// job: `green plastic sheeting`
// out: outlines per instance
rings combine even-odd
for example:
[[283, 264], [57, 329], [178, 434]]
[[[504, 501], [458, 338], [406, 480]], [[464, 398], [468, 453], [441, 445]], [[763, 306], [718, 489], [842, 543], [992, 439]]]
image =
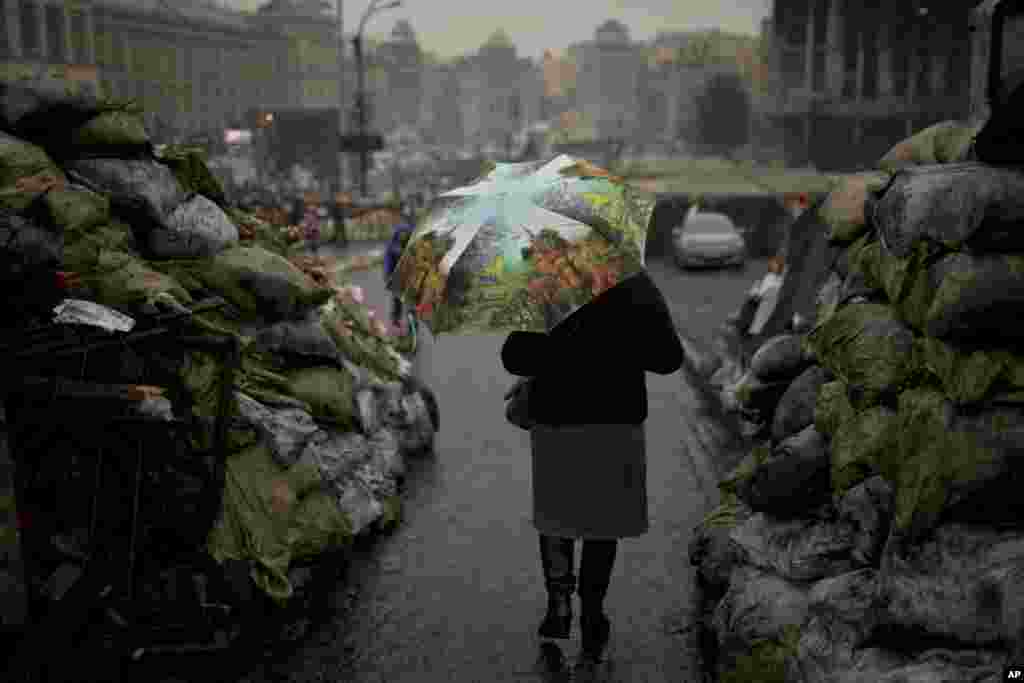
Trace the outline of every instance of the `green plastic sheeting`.
[[322, 421], [331, 422], [346, 431], [356, 431], [358, 427], [358, 420], [354, 398], [354, 378], [344, 369], [329, 367], [315, 367], [300, 370], [289, 375], [289, 394], [309, 405], [313, 416]]
[[120, 147], [141, 146], [147, 144], [149, 140], [142, 117], [138, 114], [128, 111], [106, 111], [97, 115], [76, 129], [72, 134], [71, 142], [76, 147], [86, 147], [90, 148], [105, 147]]
[[335, 301], [336, 302], [322, 310], [322, 319], [325, 327], [343, 356], [356, 365], [364, 367], [386, 380], [397, 380], [401, 377], [397, 360], [385, 350], [389, 343], [374, 334], [364, 308]]
[[858, 484], [879, 472], [879, 462], [885, 452], [894, 446], [895, 440], [896, 413], [886, 408], [876, 406], [846, 418], [837, 428], [831, 439], [831, 477], [833, 492], [837, 498]]
[[915, 375], [912, 331], [899, 319], [891, 307], [878, 304], [851, 304], [842, 308], [808, 334], [808, 341], [820, 363], [849, 385], [853, 385], [863, 397], [862, 408], [877, 403], [882, 395], [895, 392], [904, 387]]
[[23, 211], [49, 186], [55, 181], [65, 181], [64, 175], [42, 148], [4, 133], [0, 132], [0, 207], [16, 211]]
[[929, 337], [922, 337], [915, 340], [915, 350], [919, 355], [919, 364], [938, 380], [948, 398], [960, 405], [978, 403], [998, 390], [1004, 392], [1024, 389], [1024, 357], [1005, 350], [963, 350], [941, 340]]
[[829, 241], [837, 243], [849, 243], [856, 240], [870, 229], [865, 214], [865, 202], [873, 193], [883, 190], [891, 178], [891, 174], [880, 171], [843, 176], [818, 211], [821, 220], [829, 226]]
[[[910, 539], [920, 538], [937, 524], [954, 488], [963, 489], [979, 478], [979, 474], [996, 466], [999, 455], [987, 446], [984, 436], [972, 430], [955, 429], [955, 414], [953, 404], [938, 390], [927, 388], [906, 390], [899, 398], [899, 412], [896, 424], [897, 446], [883, 452], [879, 462], [881, 474], [896, 487], [895, 529]], [[993, 431], [998, 431], [998, 425], [992, 424]]]
[[51, 223], [63, 231], [66, 239], [71, 234], [77, 235], [87, 233], [92, 229], [110, 221], [110, 203], [107, 197], [89, 190], [68, 188], [60, 189], [55, 188], [46, 193], [43, 200]]
[[815, 406], [814, 421], [815, 427], [821, 434], [833, 435], [837, 432], [840, 426], [853, 418], [856, 412], [849, 400], [847, 388], [845, 382], [838, 380], [823, 384], [818, 393]]
[[83, 279], [83, 283], [92, 290], [94, 300], [98, 303], [115, 308], [133, 308], [153, 303], [160, 295], [171, 295], [179, 304], [188, 304], [192, 302], [191, 295], [176, 281], [167, 275], [152, 269], [146, 262], [128, 253], [104, 251], [100, 253], [95, 272]]
[[909, 257], [901, 258], [891, 254], [876, 238], [860, 246], [856, 255], [850, 259], [851, 266], [863, 274], [868, 285], [884, 291], [890, 303], [899, 314], [901, 318], [915, 329], [923, 330], [927, 322], [929, 310], [936, 295], [936, 288], [931, 280], [928, 269], [942, 251], [938, 246], [928, 242], [920, 242], [915, 245]]
[[189, 192], [194, 192], [202, 195], [213, 201], [223, 208], [227, 207], [225, 192], [221, 183], [209, 169], [201, 153], [196, 149], [185, 146], [165, 145], [158, 150], [158, 158], [171, 169], [182, 188]]
[[334, 498], [323, 485], [319, 471], [315, 465], [300, 463], [283, 470], [273, 459], [268, 448], [263, 444], [250, 447], [230, 457], [227, 466], [222, 516], [211, 533], [206, 546], [216, 561], [241, 560], [252, 562], [251, 576], [256, 585], [279, 603], [285, 602], [294, 592], [288, 577], [288, 567], [294, 559], [313, 556], [325, 551], [344, 548], [351, 543], [351, 525]]
[[970, 124], [959, 121], [950, 120], [940, 122], [927, 127], [895, 145], [878, 163], [878, 167], [884, 170], [894, 171], [907, 166], [962, 162], [968, 158], [969, 150], [975, 136], [980, 129], [981, 124]]
[[[210, 258], [154, 262], [153, 266], [177, 279], [189, 290], [207, 289], [223, 297], [249, 318], [264, 316], [270, 307], [279, 312], [294, 312], [298, 309], [315, 307], [328, 301], [332, 294], [330, 290], [316, 286], [304, 273], [283, 257], [258, 246], [230, 248]], [[258, 280], [252, 277], [258, 275]]]
[[787, 661], [795, 659], [798, 654], [798, 648], [801, 637], [800, 626], [790, 624], [783, 627], [781, 636], [777, 639], [759, 639], [753, 643], [748, 654], [743, 654], [737, 657], [732, 667], [722, 673], [720, 679], [721, 683], [746, 683], [752, 681], [763, 683], [785, 683], [791, 679], [787, 675]]

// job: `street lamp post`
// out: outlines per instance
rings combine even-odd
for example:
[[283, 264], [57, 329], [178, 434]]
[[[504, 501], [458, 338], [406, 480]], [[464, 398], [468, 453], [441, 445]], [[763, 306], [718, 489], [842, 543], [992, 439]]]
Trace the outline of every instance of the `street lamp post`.
[[339, 116], [338, 157], [337, 161], [338, 165], [337, 192], [342, 193], [345, 188], [345, 155], [341, 148], [341, 142], [346, 131], [345, 119], [346, 113], [346, 102], [344, 82], [346, 77], [345, 68], [345, 47], [343, 13], [343, 0], [337, 0], [338, 36], [338, 68]]
[[360, 142], [360, 193], [365, 198], [368, 194], [367, 182], [369, 161], [369, 151], [367, 141], [367, 109], [365, 79], [365, 68], [362, 37], [364, 29], [370, 17], [377, 12], [398, 7], [402, 4], [401, 0], [395, 0], [379, 5], [380, 0], [373, 0], [362, 15], [357, 32], [353, 40], [358, 80], [357, 108]]

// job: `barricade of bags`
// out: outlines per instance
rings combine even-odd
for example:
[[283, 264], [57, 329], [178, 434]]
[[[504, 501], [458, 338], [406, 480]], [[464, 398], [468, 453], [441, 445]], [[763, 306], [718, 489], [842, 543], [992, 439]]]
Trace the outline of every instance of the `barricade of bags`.
[[1024, 506], [1020, 492], [1024, 446], [1024, 362], [1018, 318], [1024, 307], [1023, 172], [967, 160], [970, 140], [978, 127], [951, 122], [935, 126], [896, 146], [880, 164], [885, 169], [846, 177], [820, 209], [832, 242], [843, 248], [819, 294], [816, 319], [808, 333], [772, 337], [757, 350], [746, 373], [730, 387], [734, 404], [759, 426], [756, 443], [745, 461], [721, 482], [722, 504], [698, 528], [690, 558], [715, 605], [711, 621], [720, 649], [717, 665], [722, 680], [800, 681], [999, 680], [1004, 664], [1019, 661], [1024, 619]]
[[[337, 275], [345, 270], [289, 256], [289, 242], [282, 229], [228, 204], [222, 188], [206, 166], [202, 149], [151, 145], [137, 106], [27, 81], [0, 85], [0, 317], [8, 328], [53, 319], [53, 308], [63, 299], [85, 300], [135, 318], [182, 310], [202, 298], [221, 297], [225, 307], [193, 316], [194, 334], [235, 335], [241, 342], [241, 363], [234, 385], [223, 514], [208, 539], [208, 551], [216, 558], [250, 561], [253, 581], [278, 601], [292, 594], [287, 568], [293, 560], [346, 546], [356, 535], [398, 522], [404, 457], [429, 452], [440, 420], [432, 391], [410, 376], [410, 363], [395, 349], [398, 342]], [[197, 446], [210, 445], [222, 378], [218, 359], [210, 353], [185, 350], [176, 374], [185, 392], [173, 406], [176, 415], [210, 427], [192, 435]]]

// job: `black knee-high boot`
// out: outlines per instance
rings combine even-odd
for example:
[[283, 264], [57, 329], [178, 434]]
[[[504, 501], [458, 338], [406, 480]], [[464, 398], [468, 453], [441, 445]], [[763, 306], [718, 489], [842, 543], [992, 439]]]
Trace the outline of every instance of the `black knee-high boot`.
[[574, 572], [574, 553], [575, 539], [555, 537], [540, 534], [541, 560], [548, 597], [547, 613], [537, 631], [541, 637], [552, 638], [568, 638], [571, 630], [572, 616], [572, 597], [576, 584]]
[[603, 610], [604, 600], [607, 593], [617, 551], [617, 540], [585, 540], [583, 544], [578, 591], [581, 599], [581, 613], [582, 651], [584, 655], [598, 660], [603, 653], [610, 637], [610, 623]]

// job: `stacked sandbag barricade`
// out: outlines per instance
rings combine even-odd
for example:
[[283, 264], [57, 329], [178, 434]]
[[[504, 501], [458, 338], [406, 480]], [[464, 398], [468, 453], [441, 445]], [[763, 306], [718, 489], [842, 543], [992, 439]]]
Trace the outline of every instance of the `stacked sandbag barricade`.
[[[288, 568], [293, 561], [348, 547], [354, 537], [392, 526], [399, 518], [399, 489], [406, 457], [430, 452], [440, 419], [432, 391], [410, 376], [411, 364], [395, 349], [395, 341], [347, 286], [318, 265], [290, 258], [286, 232], [228, 204], [200, 149], [151, 144], [137, 106], [36, 83], [0, 84], [0, 278], [4, 326], [53, 318], [52, 308], [65, 298], [84, 300], [137, 318], [181, 310], [201, 299], [221, 297], [225, 307], [193, 316], [194, 335], [232, 335], [240, 341], [241, 359], [233, 392], [223, 510], [206, 546], [215, 560], [247, 563], [253, 582], [275, 600], [284, 601], [293, 593]], [[209, 427], [216, 416], [221, 374], [216, 356], [203, 351], [185, 351], [176, 373], [185, 391], [173, 404], [174, 414]], [[211, 428], [191, 435], [196, 445], [212, 443]]]
[[1016, 322], [1024, 307], [1024, 172], [970, 161], [968, 144], [978, 127], [950, 122], [935, 126], [896, 146], [875, 171], [844, 178], [819, 210], [840, 253], [819, 295], [817, 317], [807, 334], [774, 336], [758, 349], [745, 376], [732, 389], [734, 403], [759, 427], [757, 441], [745, 461], [720, 483], [722, 503], [698, 528], [690, 556], [711, 603], [709, 641], [716, 679], [848, 683], [874, 681], [998, 681], [1006, 664], [1021, 662], [1024, 627], [1024, 498], [1020, 495], [1024, 446], [1024, 330]]

